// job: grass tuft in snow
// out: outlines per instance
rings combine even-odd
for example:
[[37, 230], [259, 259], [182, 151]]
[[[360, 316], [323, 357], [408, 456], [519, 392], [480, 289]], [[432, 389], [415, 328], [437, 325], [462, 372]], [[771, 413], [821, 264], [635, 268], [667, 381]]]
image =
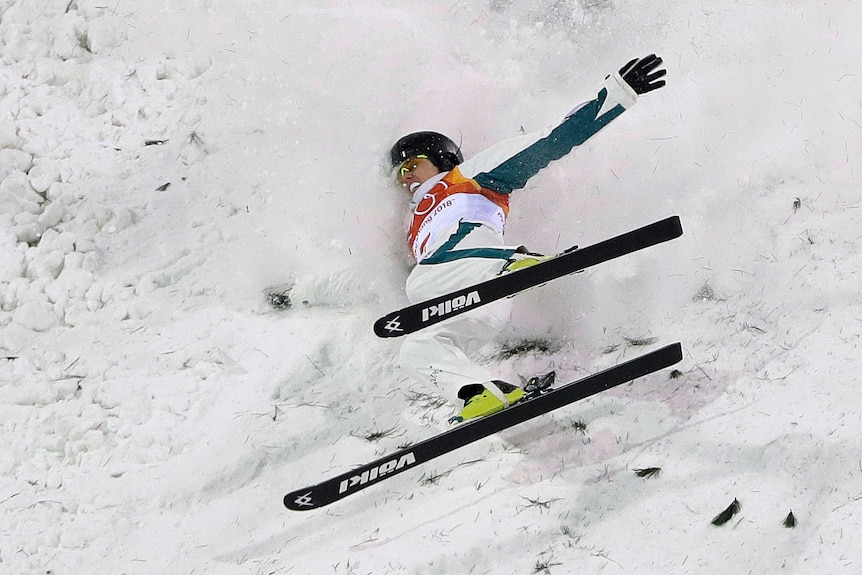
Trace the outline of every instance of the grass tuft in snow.
[[567, 426], [577, 432], [584, 434], [586, 434], [587, 427], [587, 423], [582, 420], [571, 420]]
[[719, 299], [716, 295], [713, 288], [707, 283], [705, 283], [698, 289], [692, 297], [692, 301], [697, 302], [715, 301]]
[[351, 434], [357, 437], [364, 439], [369, 442], [376, 442], [389, 437], [398, 436], [404, 434], [403, 430], [399, 430], [398, 426], [394, 426], [390, 428], [382, 429], [373, 428], [357, 434]]
[[537, 560], [533, 570], [533, 574], [543, 573], [550, 574], [551, 567], [560, 566], [562, 565], [562, 563], [556, 562], [552, 562], [549, 560]]
[[558, 352], [562, 347], [561, 343], [542, 338], [525, 338], [515, 341], [506, 343], [496, 355], [497, 359], [504, 360], [519, 356], [523, 356], [529, 354], [552, 354]]
[[[623, 337], [623, 343], [628, 347], [645, 347], [655, 343], [660, 339], [657, 337], [627, 337]], [[607, 355], [618, 351], [622, 345], [621, 343], [617, 343], [609, 345], [602, 350], [602, 354]]]
[[535, 499], [524, 496], [520, 497], [529, 503], [519, 510], [527, 509], [533, 507], [538, 508], [541, 510], [549, 510], [552, 503], [562, 500], [559, 498], [553, 498], [545, 500]]
[[720, 526], [726, 523], [741, 510], [741, 505], [737, 498], [723, 511], [713, 518], [712, 523], [713, 525]]
[[651, 345], [657, 342], [659, 338], [657, 337], [633, 338], [625, 337], [624, 340], [626, 344], [630, 347], [643, 347]]
[[79, 47], [83, 49], [86, 52], [91, 54], [93, 53], [90, 39], [88, 33], [85, 31], [76, 31], [76, 37]]
[[571, 541], [567, 544], [577, 544], [583, 535], [575, 533], [571, 527], [567, 525], [562, 525], [560, 529], [563, 536], [567, 537]]
[[658, 477], [661, 472], [661, 467], [649, 467], [647, 468], [635, 469], [634, 472], [637, 477], [646, 478], [651, 478]]
[[438, 485], [441, 479], [447, 476], [451, 473], [451, 470], [447, 470], [447, 471], [439, 473], [431, 472], [427, 474], [423, 474], [419, 481], [420, 485], [425, 486]]
[[448, 401], [444, 398], [438, 395], [432, 394], [411, 389], [404, 392], [405, 398], [409, 405], [423, 411], [432, 411], [442, 407], [448, 405]]

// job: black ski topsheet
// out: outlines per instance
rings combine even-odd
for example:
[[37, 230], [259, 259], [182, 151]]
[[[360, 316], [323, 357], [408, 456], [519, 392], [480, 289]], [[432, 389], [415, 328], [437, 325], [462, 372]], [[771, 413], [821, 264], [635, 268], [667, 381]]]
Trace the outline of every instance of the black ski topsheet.
[[505, 274], [475, 285], [394, 311], [378, 319], [374, 325], [374, 332], [378, 337], [385, 338], [397, 337], [412, 333], [480, 306], [510, 296], [555, 279], [648, 247], [674, 239], [682, 235], [683, 231], [679, 216], [673, 216], [580, 249], [564, 253], [520, 271]]
[[316, 509], [334, 502], [401, 472], [415, 467], [435, 458], [495, 433], [611, 388], [673, 365], [682, 359], [682, 348], [680, 343], [675, 343], [554, 389], [534, 398], [525, 400], [495, 414], [467, 422], [430, 438], [315, 485], [296, 490], [284, 496], [284, 505], [289, 509], [298, 511]]

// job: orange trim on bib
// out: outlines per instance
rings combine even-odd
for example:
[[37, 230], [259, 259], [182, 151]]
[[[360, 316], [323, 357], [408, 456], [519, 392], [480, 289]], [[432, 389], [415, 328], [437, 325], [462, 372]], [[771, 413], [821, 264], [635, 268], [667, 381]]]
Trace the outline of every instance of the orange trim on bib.
[[[445, 208], [447, 198], [457, 194], [476, 194], [481, 195], [501, 208], [504, 215], [508, 217], [509, 207], [509, 195], [483, 188], [474, 180], [463, 176], [457, 167], [449, 172], [426, 193], [415, 207], [411, 224], [408, 234], [408, 247], [412, 250], [415, 242], [423, 226], [433, 218], [437, 210]], [[469, 213], [464, 216], [469, 218]]]

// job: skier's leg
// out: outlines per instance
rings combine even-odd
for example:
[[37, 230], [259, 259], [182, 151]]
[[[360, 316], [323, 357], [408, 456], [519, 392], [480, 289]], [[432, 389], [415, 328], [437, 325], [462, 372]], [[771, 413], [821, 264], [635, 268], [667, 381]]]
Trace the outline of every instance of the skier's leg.
[[459, 401], [458, 393], [461, 388], [467, 385], [487, 382], [498, 378], [486, 367], [479, 364], [470, 357], [490, 342], [505, 328], [511, 307], [510, 300], [504, 300], [467, 313], [422, 331], [406, 336], [401, 348], [399, 359], [401, 367], [419, 382], [432, 385], [435, 390], [455, 405], [462, 405], [464, 401]]
[[[401, 366], [415, 379], [426, 384], [430, 384], [454, 404], [459, 406], [458, 391], [465, 385], [488, 382], [495, 379], [489, 369], [478, 364], [470, 357], [500, 334], [508, 323], [511, 309], [511, 300], [503, 300], [476, 309], [405, 337], [399, 357]], [[446, 263], [417, 266], [408, 278], [407, 287], [408, 298], [415, 303], [494, 277], [505, 263], [505, 260], [467, 258]]]

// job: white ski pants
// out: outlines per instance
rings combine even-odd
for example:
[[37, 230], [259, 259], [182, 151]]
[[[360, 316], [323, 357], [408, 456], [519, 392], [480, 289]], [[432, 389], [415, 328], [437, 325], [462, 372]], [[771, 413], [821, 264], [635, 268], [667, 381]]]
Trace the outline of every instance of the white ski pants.
[[[462, 404], [457, 396], [459, 389], [466, 384], [482, 383], [496, 379], [488, 368], [478, 364], [471, 357], [503, 331], [509, 321], [511, 309], [511, 299], [504, 299], [475, 309], [405, 337], [399, 356], [400, 366], [418, 381], [431, 387], [455, 405]], [[471, 257], [443, 263], [416, 266], [406, 281], [406, 294], [412, 304], [496, 277], [506, 263], [505, 259]], [[503, 237], [490, 227], [482, 226], [473, 230], [455, 249], [481, 247], [503, 247]]]

